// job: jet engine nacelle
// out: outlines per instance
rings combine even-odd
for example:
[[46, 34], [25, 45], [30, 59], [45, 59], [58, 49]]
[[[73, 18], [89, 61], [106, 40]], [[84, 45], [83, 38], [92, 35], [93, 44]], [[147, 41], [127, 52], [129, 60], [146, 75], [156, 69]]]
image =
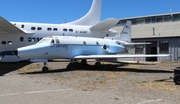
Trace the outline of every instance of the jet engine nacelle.
[[106, 51], [108, 52], [106, 53], [116, 53], [123, 52], [125, 48], [124, 47], [124, 46], [116, 44], [106, 44], [102, 46], [104, 47], [102, 48]]

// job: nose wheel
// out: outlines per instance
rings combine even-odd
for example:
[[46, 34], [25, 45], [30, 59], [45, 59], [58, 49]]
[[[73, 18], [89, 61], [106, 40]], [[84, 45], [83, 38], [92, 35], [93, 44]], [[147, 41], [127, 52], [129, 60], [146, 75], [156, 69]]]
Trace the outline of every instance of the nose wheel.
[[49, 69], [47, 66], [47, 62], [44, 62], [44, 68], [43, 66], [42, 71], [46, 73], [47, 71], [48, 73]]

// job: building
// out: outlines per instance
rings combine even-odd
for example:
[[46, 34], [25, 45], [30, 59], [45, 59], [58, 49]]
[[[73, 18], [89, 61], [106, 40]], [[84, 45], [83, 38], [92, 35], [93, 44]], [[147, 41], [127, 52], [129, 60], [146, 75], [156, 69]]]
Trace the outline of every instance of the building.
[[133, 47], [127, 51], [128, 53], [135, 54], [171, 54], [171, 56], [169, 57], [161, 57], [143, 58], [123, 59], [124, 60], [130, 60], [149, 61], [179, 61], [180, 59], [180, 12], [175, 12], [177, 13], [172, 13], [153, 15], [144, 16], [129, 18], [125, 18], [121, 19], [115, 28], [115, 30], [120, 31], [122, 30], [123, 26], [126, 22], [128, 20], [130, 20], [132, 23], [132, 42], [141, 42], [146, 43], [144, 42], [149, 42], [152, 44], [141, 45], [137, 45]]

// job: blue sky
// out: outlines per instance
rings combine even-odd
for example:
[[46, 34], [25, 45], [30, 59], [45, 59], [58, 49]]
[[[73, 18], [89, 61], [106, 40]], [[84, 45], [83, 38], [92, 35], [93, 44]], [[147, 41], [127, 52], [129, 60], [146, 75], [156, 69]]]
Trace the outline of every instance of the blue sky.
[[[35, 22], [56, 23], [63, 23], [66, 18], [66, 22], [70, 22], [79, 18], [86, 14], [90, 7], [92, 2], [92, 0], [1, 0], [0, 11], [0, 15], [9, 21], [18, 22]], [[102, 5], [101, 20], [103, 20], [107, 18], [125, 18], [139, 16], [149, 15], [160, 14], [169, 13], [171, 7], [173, 12], [180, 12], [180, 0], [102, 0]]]

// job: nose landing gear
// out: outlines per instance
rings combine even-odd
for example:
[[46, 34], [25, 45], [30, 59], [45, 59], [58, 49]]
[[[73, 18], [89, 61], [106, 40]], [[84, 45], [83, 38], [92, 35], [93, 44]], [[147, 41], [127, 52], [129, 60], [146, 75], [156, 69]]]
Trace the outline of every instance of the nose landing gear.
[[47, 62], [44, 62], [44, 68], [43, 66], [42, 71], [46, 73], [47, 71], [48, 73], [49, 69], [47, 66]]

